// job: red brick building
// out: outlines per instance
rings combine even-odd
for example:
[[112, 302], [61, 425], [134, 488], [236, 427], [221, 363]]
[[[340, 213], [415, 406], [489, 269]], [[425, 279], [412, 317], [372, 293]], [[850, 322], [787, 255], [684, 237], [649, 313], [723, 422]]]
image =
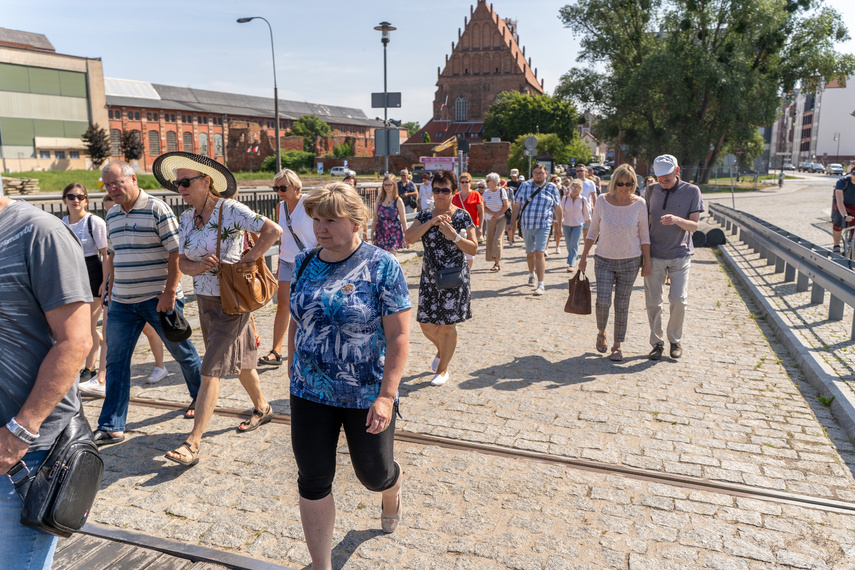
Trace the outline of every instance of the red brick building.
[[[124, 133], [136, 131], [144, 147], [143, 157], [133, 162], [142, 170], [148, 171], [155, 158], [163, 152], [176, 151], [192, 152], [212, 157], [236, 170], [258, 170], [264, 158], [275, 153], [275, 124], [274, 99], [268, 98], [162, 85], [139, 81], [104, 78], [113, 158], [123, 158], [122, 141]], [[290, 136], [289, 129], [302, 115], [314, 115], [329, 124], [337, 141], [352, 140], [357, 155], [371, 155], [373, 148], [373, 129], [382, 127], [382, 121], [370, 120], [361, 109], [284, 100], [279, 100], [281, 150], [302, 150], [302, 139]]]
[[445, 68], [438, 72], [437, 89], [433, 106], [433, 117], [423, 128], [409, 139], [407, 143], [422, 143], [426, 132], [432, 143], [439, 143], [453, 136], [475, 142], [482, 141], [484, 116], [497, 95], [504, 91], [517, 91], [529, 94], [544, 94], [543, 81], [538, 82], [536, 69], [532, 69], [530, 58], [526, 60], [524, 47], [520, 47], [516, 21], [509, 19], [502, 19], [485, 0], [478, 0], [477, 5], [470, 8], [470, 17], [464, 19], [464, 29], [458, 31], [458, 43], [452, 42], [452, 54], [446, 57]]

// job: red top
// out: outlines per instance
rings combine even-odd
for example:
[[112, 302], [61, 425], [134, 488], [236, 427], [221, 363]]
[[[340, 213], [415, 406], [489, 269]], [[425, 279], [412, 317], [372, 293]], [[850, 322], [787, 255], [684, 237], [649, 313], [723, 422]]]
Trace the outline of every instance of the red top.
[[481, 221], [479, 217], [478, 204], [484, 203], [482, 197], [477, 191], [472, 191], [470, 190], [465, 203], [461, 203], [460, 193], [456, 194], [452, 200], [452, 204], [458, 207], [464, 208], [470, 215], [475, 226], [479, 226]]

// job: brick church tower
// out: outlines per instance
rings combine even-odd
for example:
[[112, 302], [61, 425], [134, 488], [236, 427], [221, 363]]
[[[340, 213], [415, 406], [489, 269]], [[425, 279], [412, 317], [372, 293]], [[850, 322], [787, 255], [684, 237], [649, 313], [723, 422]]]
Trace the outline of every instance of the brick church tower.
[[497, 95], [504, 91], [517, 91], [530, 94], [544, 94], [543, 82], [537, 80], [537, 70], [531, 68], [531, 59], [526, 60], [524, 48], [520, 47], [515, 20], [502, 19], [485, 0], [478, 0], [477, 5], [470, 8], [470, 17], [464, 20], [464, 29], [458, 32], [457, 43], [452, 42], [452, 53], [446, 56], [445, 68], [438, 72], [437, 89], [433, 106], [433, 117], [423, 128], [406, 142], [422, 142], [425, 131], [429, 134], [431, 143], [439, 143], [453, 136], [473, 142], [482, 142], [484, 116]]

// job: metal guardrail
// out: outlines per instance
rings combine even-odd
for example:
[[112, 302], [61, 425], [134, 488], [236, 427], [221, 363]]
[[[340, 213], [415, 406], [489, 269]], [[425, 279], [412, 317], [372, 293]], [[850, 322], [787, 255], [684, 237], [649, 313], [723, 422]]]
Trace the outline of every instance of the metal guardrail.
[[[811, 289], [811, 304], [823, 304], [825, 290], [830, 292], [829, 320], [843, 320], [844, 305], [855, 307], [855, 273], [851, 268], [855, 263], [822, 246], [815, 244], [752, 215], [718, 204], [710, 204], [711, 217], [725, 227], [725, 231], [737, 236], [764, 259], [767, 265], [775, 265], [775, 273], [784, 273], [784, 282], [796, 282], [796, 290], [802, 292]], [[855, 341], [855, 318], [853, 324], [850, 338]]]

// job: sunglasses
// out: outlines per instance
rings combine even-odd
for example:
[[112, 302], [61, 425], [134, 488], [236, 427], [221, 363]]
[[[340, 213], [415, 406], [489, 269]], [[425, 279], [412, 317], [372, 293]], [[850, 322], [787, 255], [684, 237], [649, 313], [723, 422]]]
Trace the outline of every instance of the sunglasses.
[[203, 177], [202, 175], [200, 175], [190, 178], [185, 178], [175, 181], [175, 186], [187, 188], [191, 185], [192, 181], [199, 179]]
[[616, 182], [615, 185], [617, 187], [630, 187], [634, 186], [634, 183], [632, 182]]
[[287, 185], [283, 186], [274, 186], [271, 188], [275, 191], [279, 192], [283, 192], [287, 191], [288, 188], [290, 188], [290, 185]]
[[468, 180], [462, 180], [461, 179], [460, 184], [470, 184], [472, 183]]
[[86, 195], [67, 194], [64, 198], [70, 201], [82, 201], [87, 199]]
[[450, 194], [454, 191], [453, 190], [449, 188], [438, 188], [435, 187], [431, 189], [434, 194]]

